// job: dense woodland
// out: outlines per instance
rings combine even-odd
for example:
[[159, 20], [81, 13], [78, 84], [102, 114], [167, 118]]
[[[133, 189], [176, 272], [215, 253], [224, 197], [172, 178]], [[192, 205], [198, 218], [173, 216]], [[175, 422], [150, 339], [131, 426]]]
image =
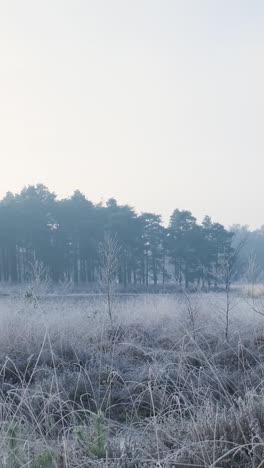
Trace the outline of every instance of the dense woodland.
[[226, 260], [234, 257], [233, 241], [238, 232], [245, 231], [249, 235], [248, 252], [254, 247], [260, 259], [264, 244], [264, 229], [250, 234], [246, 227], [234, 226], [234, 230], [227, 230], [223, 225], [213, 222], [207, 215], [200, 225], [190, 211], [182, 211], [175, 209], [171, 216], [169, 225], [166, 229], [162, 223], [161, 216], [153, 213], [143, 213], [139, 215], [129, 205], [119, 205], [115, 199], [109, 199], [105, 205], [92, 203], [78, 190], [69, 198], [60, 200], [44, 186], [40, 184], [24, 188], [19, 194], [7, 193], [0, 203], [0, 281], [16, 283], [28, 281], [28, 266], [35, 259], [44, 264], [53, 282], [72, 281], [76, 284], [83, 283], [96, 283], [100, 278], [101, 265], [100, 252], [106, 235], [115, 238], [118, 245], [118, 281], [121, 286], [160, 284], [171, 282], [188, 286], [194, 284], [206, 287], [216, 284], [219, 269]]

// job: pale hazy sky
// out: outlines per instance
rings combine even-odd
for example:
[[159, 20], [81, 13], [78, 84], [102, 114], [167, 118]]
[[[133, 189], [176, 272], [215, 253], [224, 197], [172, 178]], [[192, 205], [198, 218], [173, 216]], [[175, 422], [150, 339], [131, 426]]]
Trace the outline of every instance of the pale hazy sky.
[[264, 223], [264, 0], [0, 0], [0, 197], [8, 190], [19, 191], [24, 185], [42, 182], [61, 197], [66, 196], [78, 187], [95, 203], [113, 196], [121, 203], [128, 203], [139, 211], [152, 211], [163, 214], [165, 221], [174, 208], [190, 209], [199, 219], [206, 214], [227, 225], [233, 223], [250, 224], [252, 228]]

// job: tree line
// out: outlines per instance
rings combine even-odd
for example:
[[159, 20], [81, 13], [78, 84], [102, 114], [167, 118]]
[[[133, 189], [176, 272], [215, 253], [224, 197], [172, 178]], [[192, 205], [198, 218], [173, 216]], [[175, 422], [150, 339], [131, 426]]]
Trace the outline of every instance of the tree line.
[[43, 184], [25, 187], [18, 195], [8, 192], [0, 202], [0, 282], [22, 283], [28, 280], [28, 266], [35, 258], [42, 263], [49, 273], [50, 278], [56, 283], [63, 281], [72, 281], [76, 284], [87, 283], [97, 283], [101, 277], [101, 249], [106, 235], [114, 237], [118, 243], [117, 274], [117, 282], [123, 286], [136, 285], [165, 284], [172, 281], [180, 286], [198, 285], [206, 288], [217, 285], [219, 269], [234, 250], [232, 245], [234, 233], [218, 223], [213, 222], [207, 215], [200, 225], [190, 211], [174, 209], [168, 227], [163, 226], [161, 216], [154, 213], [137, 214], [133, 208], [127, 205], [119, 205], [113, 197], [104, 204], [93, 204], [78, 189], [71, 197], [59, 200], [55, 193], [49, 191]]

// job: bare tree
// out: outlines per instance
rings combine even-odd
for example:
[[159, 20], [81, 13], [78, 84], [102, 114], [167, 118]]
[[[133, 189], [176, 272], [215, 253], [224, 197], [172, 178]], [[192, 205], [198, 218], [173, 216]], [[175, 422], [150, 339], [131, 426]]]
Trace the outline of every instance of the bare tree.
[[28, 302], [32, 303], [36, 306], [38, 300], [38, 296], [42, 294], [47, 294], [50, 287], [51, 283], [48, 272], [48, 270], [43, 263], [34, 256], [32, 261], [28, 262], [26, 270], [27, 277], [29, 282], [25, 295], [25, 297], [28, 301]]
[[232, 302], [231, 287], [233, 283], [240, 275], [243, 269], [242, 263], [240, 259], [240, 255], [241, 251], [245, 245], [247, 239], [243, 237], [233, 248], [229, 248], [225, 251], [220, 263], [218, 270], [215, 274], [215, 278], [222, 284], [224, 285], [225, 297], [225, 305], [222, 310], [223, 314], [224, 325], [225, 333], [225, 338], [227, 341], [229, 337], [230, 319], [230, 314], [232, 307]]
[[[258, 314], [264, 317], [264, 306], [263, 293], [264, 289], [263, 278], [263, 273], [260, 267], [257, 262], [255, 253], [251, 253], [248, 260], [248, 265], [246, 277], [248, 284], [247, 298], [245, 296], [245, 300], [252, 310]], [[255, 287], [257, 282], [262, 286], [256, 291]]]
[[246, 277], [248, 288], [248, 294], [250, 298], [254, 299], [255, 297], [255, 287], [258, 280], [260, 279], [261, 275], [261, 269], [258, 264], [256, 258], [256, 254], [252, 251], [249, 256], [247, 266]]
[[187, 290], [183, 290], [183, 292], [184, 302], [186, 307], [188, 319], [189, 324], [191, 328], [192, 337], [195, 342], [196, 340], [196, 336], [198, 328], [197, 324], [198, 320], [199, 309], [199, 305], [195, 302], [193, 300], [190, 296], [186, 291]]
[[120, 249], [116, 238], [109, 235], [106, 235], [103, 243], [100, 248], [101, 264], [101, 285], [103, 290], [106, 295], [107, 305], [107, 313], [112, 324], [113, 322], [113, 307], [114, 295], [116, 290], [117, 284], [118, 262], [118, 256]]

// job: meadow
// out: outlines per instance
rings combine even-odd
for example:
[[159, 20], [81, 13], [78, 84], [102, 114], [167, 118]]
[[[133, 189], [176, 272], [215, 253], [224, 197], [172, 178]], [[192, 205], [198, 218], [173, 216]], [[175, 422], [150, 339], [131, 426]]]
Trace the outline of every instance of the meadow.
[[229, 301], [227, 335], [226, 296], [222, 293], [117, 296], [114, 300], [112, 324], [108, 318], [105, 296], [44, 296], [32, 302], [26, 299], [22, 293], [0, 297], [0, 467], [11, 468], [86, 468], [197, 467], [249, 467], [260, 468], [264, 466], [264, 321], [261, 290], [252, 297], [243, 289], [232, 292]]

